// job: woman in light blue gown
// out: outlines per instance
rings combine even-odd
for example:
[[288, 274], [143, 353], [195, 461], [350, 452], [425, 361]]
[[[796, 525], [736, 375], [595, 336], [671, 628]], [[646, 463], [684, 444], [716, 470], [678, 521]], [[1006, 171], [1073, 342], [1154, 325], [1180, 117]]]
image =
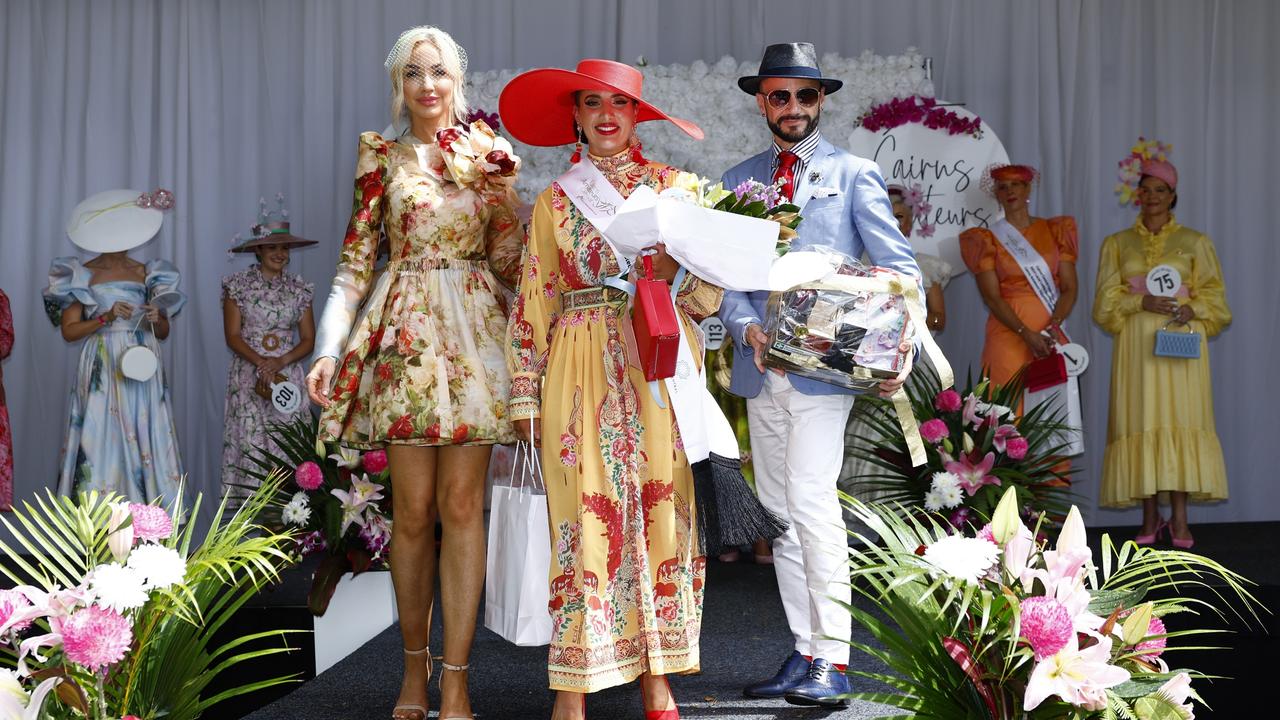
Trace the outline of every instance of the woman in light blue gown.
[[[161, 211], [173, 203], [166, 190], [150, 194], [121, 190], [92, 195], [73, 211], [67, 234], [81, 248], [101, 253], [83, 265], [77, 257], [58, 257], [52, 263], [49, 286], [43, 292], [47, 313], [67, 341], [81, 344], [80, 360], [70, 395], [68, 424], [60, 464], [58, 491], [66, 496], [88, 491], [117, 492], [133, 502], [170, 501], [178, 495], [183, 473], [159, 344], [170, 332], [170, 319], [185, 305], [186, 297], [178, 290], [179, 274], [173, 263], [155, 259], [145, 265], [128, 257], [127, 250], [147, 242], [159, 230]], [[124, 353], [137, 345], [147, 348], [157, 359], [155, 372], [143, 380], [126, 377], [121, 367]], [[142, 198], [152, 199], [144, 207]]]

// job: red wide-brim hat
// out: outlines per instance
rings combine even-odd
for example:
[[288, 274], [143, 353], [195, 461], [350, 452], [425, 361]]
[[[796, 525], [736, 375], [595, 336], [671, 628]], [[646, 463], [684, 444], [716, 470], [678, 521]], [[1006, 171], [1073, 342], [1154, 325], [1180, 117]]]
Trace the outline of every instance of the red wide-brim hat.
[[608, 90], [625, 95], [638, 102], [637, 121], [667, 120], [698, 141], [704, 138], [704, 133], [695, 123], [669, 115], [642, 99], [643, 75], [636, 69], [626, 64], [600, 59], [584, 59], [578, 63], [576, 71], [553, 68], [534, 69], [514, 77], [502, 91], [499, 100], [499, 112], [504, 129], [517, 140], [531, 146], [558, 146], [576, 142], [573, 114], [574, 93], [583, 90]]

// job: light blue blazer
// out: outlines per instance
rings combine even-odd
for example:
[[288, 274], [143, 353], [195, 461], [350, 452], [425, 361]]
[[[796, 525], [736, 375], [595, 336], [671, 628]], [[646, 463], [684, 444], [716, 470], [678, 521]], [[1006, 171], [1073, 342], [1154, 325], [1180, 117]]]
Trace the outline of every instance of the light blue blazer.
[[[824, 245], [859, 260], [865, 252], [873, 265], [890, 268], [919, 278], [920, 272], [910, 245], [900, 232], [879, 168], [873, 161], [855, 156], [821, 138], [802, 176], [797, 179], [794, 203], [801, 207], [802, 220], [790, 248], [797, 251]], [[719, 315], [736, 343], [730, 392], [746, 398], [757, 397], [763, 386], [765, 376], [754, 365], [754, 351], [745, 341], [745, 328], [752, 323], [763, 324], [769, 291], [739, 292], [725, 291]], [[732, 188], [749, 178], [768, 183], [772, 177], [773, 152], [771, 148], [729, 169], [722, 177], [724, 187]], [[809, 395], [858, 394], [854, 391], [792, 374], [788, 377], [799, 392]]]

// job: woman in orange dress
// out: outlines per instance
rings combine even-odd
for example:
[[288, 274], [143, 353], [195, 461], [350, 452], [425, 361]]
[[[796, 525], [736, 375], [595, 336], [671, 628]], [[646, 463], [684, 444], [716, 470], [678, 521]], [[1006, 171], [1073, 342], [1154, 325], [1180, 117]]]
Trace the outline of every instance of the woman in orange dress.
[[1071, 216], [1045, 218], [1033, 217], [1028, 207], [1031, 188], [1038, 176], [1035, 169], [1026, 165], [1004, 165], [989, 168], [983, 178], [983, 187], [997, 199], [1004, 212], [1003, 221], [1019, 233], [1043, 259], [1058, 295], [1051, 312], [1036, 292], [1021, 266], [997, 235], [999, 222], [988, 228], [970, 228], [960, 235], [961, 254], [966, 265], [973, 274], [989, 312], [982, 363], [993, 383], [1005, 384], [1033, 359], [1047, 355], [1055, 344], [1045, 333], [1046, 329], [1062, 342], [1061, 325], [1075, 304], [1078, 289], [1075, 263], [1078, 255], [1077, 228]]

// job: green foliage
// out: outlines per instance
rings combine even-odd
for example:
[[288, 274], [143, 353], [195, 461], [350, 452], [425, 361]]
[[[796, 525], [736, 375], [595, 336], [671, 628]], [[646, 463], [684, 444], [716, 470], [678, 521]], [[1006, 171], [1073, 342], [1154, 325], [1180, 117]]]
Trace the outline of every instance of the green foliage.
[[[1046, 513], [1051, 521], [1063, 518], [1071, 505], [1070, 470], [1062, 467], [1064, 416], [1045, 405], [1034, 406], [1013, 422], [1019, 435], [1027, 440], [1028, 448], [1025, 457], [1018, 461], [994, 448], [995, 426], [986, 425], [978, 430], [964, 423], [962, 411], [942, 412], [935, 407], [934, 400], [943, 389], [935, 368], [919, 364], [912, 372], [904, 388], [919, 424], [938, 417], [948, 426], [948, 438], [937, 445], [925, 442], [927, 461], [919, 467], [912, 467], [907, 443], [890, 400], [865, 395], [854, 407], [855, 418], [872, 431], [857, 437], [846, 452], [870, 465], [874, 471], [859, 477], [865, 487], [880, 492], [885, 503], [900, 503], [907, 512], [920, 512], [935, 473], [945, 471], [945, 454], [958, 459], [963, 452], [963, 438], [967, 432], [976, 450], [969, 455], [975, 462], [988, 452], [995, 452], [996, 463], [989, 473], [1000, 480], [1000, 485], [986, 484], [971, 496], [966, 493], [962, 506], [972, 513], [971, 521], [979, 525], [989, 519], [1006, 488], [1016, 487], [1019, 506], [1028, 514]], [[985, 380], [975, 383], [971, 374], [957, 391], [963, 399], [972, 394], [984, 402], [1017, 410], [1023, 392], [1020, 375], [1001, 387]]]
[[[45, 701], [45, 713], [52, 718], [71, 717], [77, 691], [93, 697], [115, 717], [132, 714], [144, 719], [193, 720], [222, 700], [294, 680], [290, 677], [271, 677], [227, 689], [206, 697], [210, 683], [238, 664], [256, 658], [287, 652], [286, 631], [255, 632], [216, 645], [215, 638], [244, 604], [264, 586], [278, 580], [280, 570], [291, 562], [284, 549], [293, 543], [291, 536], [261, 528], [255, 520], [282, 483], [280, 475], [273, 475], [237, 509], [228, 515], [225, 499], [218, 507], [213, 524], [197, 545], [194, 522], [182, 526], [177, 520], [196, 516], [201, 499], [189, 511], [180, 499], [168, 508], [178, 530], [164, 544], [186, 557], [187, 567], [184, 584], [154, 594], [147, 604], [133, 612], [135, 645], [125, 659], [113, 667], [101, 685], [85, 670], [65, 661], [60, 651], [35, 666], [65, 677], [54, 700]], [[93, 567], [113, 561], [107, 542], [111, 505], [124, 499], [116, 495], [82, 494], [75, 500], [50, 493], [1, 518], [16, 544], [0, 543], [11, 563], [0, 568], [11, 582], [51, 591], [79, 586]], [[6, 645], [3, 650], [10, 666], [17, 662], [16, 651]], [[47, 633], [48, 621], [38, 620], [35, 627]]]

